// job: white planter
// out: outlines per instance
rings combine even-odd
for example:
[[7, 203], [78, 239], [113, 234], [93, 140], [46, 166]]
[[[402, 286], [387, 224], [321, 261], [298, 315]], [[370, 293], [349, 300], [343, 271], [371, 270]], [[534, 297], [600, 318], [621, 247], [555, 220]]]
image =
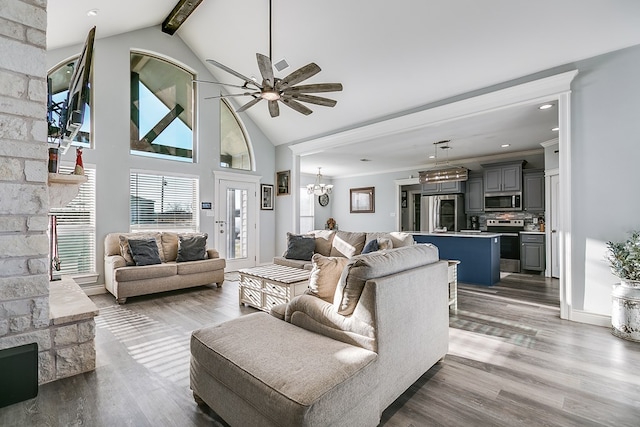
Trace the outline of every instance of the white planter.
[[612, 311], [611, 318], [613, 335], [627, 340], [640, 342], [640, 281], [627, 281], [623, 280], [619, 283], [613, 285], [612, 298]]

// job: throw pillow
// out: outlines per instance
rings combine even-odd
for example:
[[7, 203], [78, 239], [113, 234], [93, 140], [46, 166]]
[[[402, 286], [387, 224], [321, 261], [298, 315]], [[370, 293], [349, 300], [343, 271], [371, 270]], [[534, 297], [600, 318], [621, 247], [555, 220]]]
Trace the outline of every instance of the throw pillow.
[[378, 251], [379, 249], [378, 240], [372, 240], [368, 243], [367, 243], [362, 251], [362, 254], [365, 254]]
[[350, 258], [361, 253], [365, 245], [366, 233], [362, 232], [355, 232], [337, 231], [333, 240], [330, 256], [340, 256]]
[[308, 293], [326, 301], [332, 304], [335, 291], [345, 266], [349, 260], [342, 257], [326, 257], [320, 254], [314, 254], [312, 258], [313, 266], [310, 275], [308, 289]]
[[386, 250], [391, 249], [393, 248], [393, 244], [391, 239], [385, 238], [378, 238], [377, 241], [379, 250]]
[[143, 232], [141, 233], [131, 233], [119, 235], [119, 239], [121, 256], [125, 259], [126, 264], [129, 266], [135, 265], [135, 262], [131, 254], [128, 243], [128, 239], [155, 239], [156, 244], [161, 262], [165, 262], [164, 252], [162, 246], [161, 233], [157, 232]]
[[284, 254], [284, 258], [310, 261], [313, 255], [315, 248], [315, 238], [310, 235], [296, 235], [291, 233], [287, 233], [287, 249]]
[[125, 260], [127, 266], [131, 266], [135, 265], [135, 261], [133, 259], [129, 246], [128, 239], [126, 236], [120, 235], [119, 238], [120, 247], [121, 255]]
[[205, 260], [206, 250], [206, 241], [208, 236], [206, 233], [202, 235], [184, 236], [180, 235], [178, 243], [178, 252], [176, 262], [181, 262], [201, 260]]
[[131, 253], [136, 266], [152, 265], [157, 264], [161, 264], [161, 260], [159, 254], [157, 245], [155, 239], [128, 239], [128, 242]]

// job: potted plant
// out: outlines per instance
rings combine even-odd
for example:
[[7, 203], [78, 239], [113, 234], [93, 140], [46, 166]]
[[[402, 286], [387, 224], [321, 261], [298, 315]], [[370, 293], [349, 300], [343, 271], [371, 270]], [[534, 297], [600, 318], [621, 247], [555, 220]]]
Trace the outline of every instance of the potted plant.
[[613, 274], [620, 278], [620, 283], [614, 285], [612, 295], [612, 333], [621, 338], [633, 341], [640, 341], [640, 231], [633, 231], [625, 242], [607, 242], [608, 253], [607, 258]]

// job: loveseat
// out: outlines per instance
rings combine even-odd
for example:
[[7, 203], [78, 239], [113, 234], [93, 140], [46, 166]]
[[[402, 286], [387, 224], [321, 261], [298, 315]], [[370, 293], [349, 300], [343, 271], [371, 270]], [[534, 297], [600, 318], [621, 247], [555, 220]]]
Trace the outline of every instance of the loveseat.
[[[330, 256], [322, 268], [317, 261], [322, 255], [315, 255], [308, 293], [293, 298], [280, 313], [254, 313], [217, 325], [203, 328], [192, 332], [190, 382], [196, 402], [210, 407], [231, 426], [377, 426], [384, 410], [448, 352], [448, 306], [447, 261], [439, 261], [438, 248], [428, 244], [417, 244], [343, 259]], [[333, 299], [320, 297], [314, 294], [318, 286], [329, 286], [332, 276], [335, 289]]]
[[[224, 277], [225, 259], [220, 258], [217, 250], [206, 247], [206, 234], [180, 234], [169, 232], [152, 232], [150, 233], [108, 233], [104, 241], [104, 269], [106, 289], [114, 295], [118, 304], [124, 304], [128, 297], [143, 295], [216, 283], [219, 288], [223, 285]], [[157, 254], [158, 258], [151, 265], [146, 262], [135, 263], [129, 244], [130, 239], [137, 241], [146, 241]]]
[[310, 270], [312, 266], [311, 255], [318, 254], [325, 256], [350, 258], [362, 253], [365, 248], [375, 247], [375, 250], [389, 249], [413, 245], [415, 242], [411, 234], [404, 232], [356, 232], [329, 230], [316, 230], [300, 235], [287, 233], [287, 249], [282, 256], [273, 257], [273, 263], [293, 267], [302, 268]]

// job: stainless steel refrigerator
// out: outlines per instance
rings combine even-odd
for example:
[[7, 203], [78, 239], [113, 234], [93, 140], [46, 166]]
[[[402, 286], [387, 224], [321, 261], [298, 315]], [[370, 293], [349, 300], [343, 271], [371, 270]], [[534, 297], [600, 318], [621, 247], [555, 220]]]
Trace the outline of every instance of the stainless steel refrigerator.
[[466, 228], [466, 217], [464, 211], [464, 195], [460, 194], [451, 194], [447, 195], [437, 195], [423, 196], [421, 200], [421, 231], [428, 232], [449, 231], [447, 232], [459, 231]]

